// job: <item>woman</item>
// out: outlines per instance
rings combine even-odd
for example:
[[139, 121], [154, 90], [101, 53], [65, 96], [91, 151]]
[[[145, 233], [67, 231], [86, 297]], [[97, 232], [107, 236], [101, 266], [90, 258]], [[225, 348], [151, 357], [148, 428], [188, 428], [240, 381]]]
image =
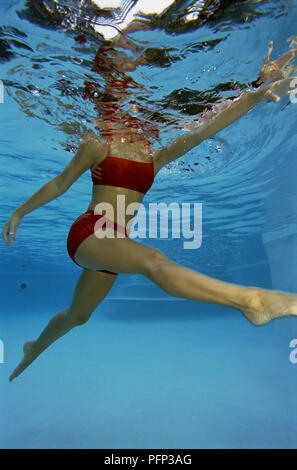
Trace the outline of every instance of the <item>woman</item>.
[[[68, 252], [74, 262], [83, 268], [75, 289], [71, 305], [53, 317], [37, 339], [24, 343], [24, 358], [9, 377], [10, 382], [19, 375], [47, 348], [55, 341], [75, 327], [86, 323], [93, 312], [110, 291], [118, 273], [143, 274], [166, 292], [174, 296], [205, 302], [210, 302], [232, 307], [242, 312], [249, 321], [258, 326], [263, 325], [276, 318], [289, 315], [297, 315], [297, 296], [281, 292], [230, 284], [203, 275], [196, 271], [182, 266], [170, 260], [160, 251], [129, 238], [126, 226], [132, 216], [117, 213], [117, 195], [125, 196], [125, 205], [141, 202], [144, 195], [152, 185], [155, 176], [163, 166], [185, 154], [204, 140], [212, 136], [252, 109], [257, 103], [272, 101], [279, 102], [280, 98], [291, 92], [292, 77], [261, 86], [255, 91], [248, 91], [194, 132], [180, 136], [169, 145], [152, 153], [150, 147], [150, 141], [154, 134], [144, 128], [141, 136], [132, 122], [123, 125], [123, 119], [102, 119], [99, 124], [104, 127], [103, 140], [99, 140], [91, 130], [86, 132], [74, 157], [62, 172], [43, 186], [25, 202], [15, 210], [4, 226], [2, 233], [4, 239], [9, 247], [12, 243], [12, 236], [16, 242], [16, 232], [24, 216], [61, 195], [87, 170], [92, 170], [93, 194], [87, 212], [78, 217], [71, 227], [67, 242]], [[123, 223], [118, 225], [101, 214], [95, 213], [96, 206], [102, 202], [108, 203], [113, 207], [115, 220], [122, 216]], [[114, 237], [97, 237], [98, 222], [114, 230]], [[105, 113], [111, 112], [111, 107], [107, 106]]]

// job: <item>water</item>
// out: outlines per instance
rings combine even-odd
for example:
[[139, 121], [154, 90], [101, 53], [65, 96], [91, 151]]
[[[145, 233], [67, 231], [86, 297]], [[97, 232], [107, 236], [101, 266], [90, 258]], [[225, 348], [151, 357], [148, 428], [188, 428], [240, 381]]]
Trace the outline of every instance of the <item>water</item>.
[[[18, 231], [18, 242], [11, 247], [1, 244], [1, 314], [0, 335], [4, 348], [4, 363], [0, 364], [1, 389], [0, 414], [0, 448], [296, 448], [297, 407], [295, 398], [297, 365], [289, 361], [290, 341], [297, 336], [296, 321], [291, 318], [275, 321], [263, 328], [252, 327], [235, 309], [171, 298], [142, 276], [119, 275], [110, 293], [85, 326], [75, 329], [41, 355], [23, 375], [11, 383], [6, 380], [21, 357], [21, 346], [25, 340], [36, 337], [55, 313], [69, 306], [80, 269], [72, 263], [66, 251], [66, 240], [70, 224], [87, 208], [90, 198], [90, 175], [88, 171], [62, 196], [25, 217]], [[296, 275], [297, 247], [296, 230], [296, 108], [285, 97], [280, 104], [261, 104], [239, 120], [183, 157], [162, 169], [143, 202], [201, 202], [203, 206], [203, 242], [199, 250], [183, 250], [182, 239], [144, 239], [144, 243], [159, 248], [174, 261], [228, 282], [297, 292]], [[24, 7], [23, 1], [1, 1], [0, 8], [2, 21], [1, 66], [5, 102], [0, 105], [1, 133], [1, 172], [0, 189], [2, 226], [14, 209], [51, 178], [58, 174], [72, 157], [76, 142], [75, 131], [86, 121], [89, 125], [93, 115], [92, 103], [82, 99], [83, 81], [99, 44], [91, 36], [85, 46], [73, 41], [78, 29], [37, 24], [20, 13]], [[296, 4], [268, 2], [234, 2], [225, 9], [219, 10], [203, 24], [177, 28], [173, 14], [162, 29], [133, 33], [134, 40], [148, 41], [151, 47], [167, 49], [167, 64], [140, 67], [130, 75], [153, 93], [145, 101], [151, 110], [164, 116], [162, 144], [178, 134], [176, 119], [192, 121], [196, 107], [205, 104], [198, 96], [202, 89], [206, 97], [218, 96], [218, 84], [247, 84], [256, 79], [272, 38], [274, 42], [273, 59], [288, 50], [287, 37], [295, 34]], [[237, 95], [230, 85], [222, 94], [226, 97]]]

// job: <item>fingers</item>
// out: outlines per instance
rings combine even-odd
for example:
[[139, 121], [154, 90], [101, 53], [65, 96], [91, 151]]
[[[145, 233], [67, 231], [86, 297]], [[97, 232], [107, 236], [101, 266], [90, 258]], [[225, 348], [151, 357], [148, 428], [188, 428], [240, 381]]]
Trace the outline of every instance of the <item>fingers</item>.
[[11, 238], [12, 232], [9, 232], [8, 234], [9, 246], [13, 245], [12, 244], [12, 236]]
[[8, 244], [8, 223], [6, 223], [3, 228], [2, 231], [2, 236], [6, 243]]
[[11, 243], [9, 237], [9, 235], [7, 231], [3, 232], [2, 231], [2, 235], [7, 245], [10, 245]]
[[11, 237], [13, 233], [12, 231], [8, 231], [7, 234], [8, 245], [11, 246], [12, 244], [12, 237]]
[[278, 103], [280, 101], [280, 97], [274, 93], [270, 90], [268, 90], [265, 94], [265, 96], [268, 100], [273, 101]]
[[279, 102], [280, 101], [280, 97], [272, 92], [270, 90], [270, 99], [275, 102]]
[[297, 45], [297, 36], [292, 35], [292, 37], [291, 35], [288, 39], [287, 37], [287, 42], [290, 42], [289, 47], [292, 48], [292, 47]]
[[4, 226], [2, 232], [2, 236], [8, 246], [11, 246], [12, 244], [12, 234], [14, 238], [14, 241], [16, 241], [16, 231], [8, 221]]

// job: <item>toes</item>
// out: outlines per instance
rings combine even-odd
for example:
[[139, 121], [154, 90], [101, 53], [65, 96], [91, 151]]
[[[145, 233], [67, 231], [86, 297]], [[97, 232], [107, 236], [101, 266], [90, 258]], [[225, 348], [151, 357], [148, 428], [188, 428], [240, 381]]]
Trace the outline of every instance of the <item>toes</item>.
[[13, 382], [11, 381], [17, 376], [13, 373], [12, 373], [9, 378], [9, 382]]

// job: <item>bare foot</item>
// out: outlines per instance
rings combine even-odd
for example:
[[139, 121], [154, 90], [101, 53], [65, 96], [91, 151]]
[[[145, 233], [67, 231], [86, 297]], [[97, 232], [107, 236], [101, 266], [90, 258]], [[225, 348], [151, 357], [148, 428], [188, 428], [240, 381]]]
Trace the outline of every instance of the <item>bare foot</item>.
[[240, 309], [241, 311], [250, 322], [256, 326], [262, 326], [277, 318], [294, 315], [297, 316], [297, 295], [290, 294], [279, 291], [273, 291], [257, 288], [250, 288], [248, 295], [247, 307]]
[[9, 379], [10, 382], [15, 378], [21, 374], [34, 360], [35, 359], [35, 355], [33, 354], [32, 347], [35, 342], [35, 340], [31, 340], [26, 342], [23, 347], [24, 356], [22, 360], [19, 364], [14, 370], [10, 376]]

